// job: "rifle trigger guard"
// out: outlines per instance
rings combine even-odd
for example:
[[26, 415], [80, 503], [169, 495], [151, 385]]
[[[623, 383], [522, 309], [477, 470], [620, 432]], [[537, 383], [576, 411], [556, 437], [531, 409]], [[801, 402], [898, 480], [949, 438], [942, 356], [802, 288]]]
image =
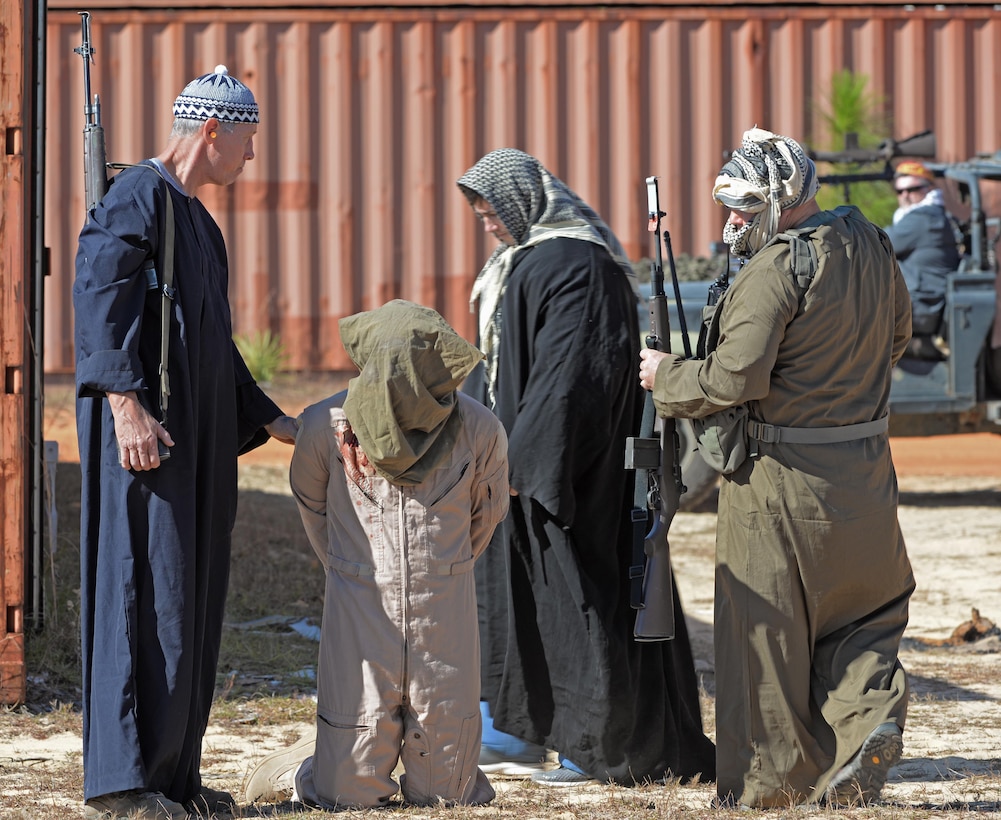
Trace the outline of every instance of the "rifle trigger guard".
[[661, 498], [658, 486], [648, 490], [647, 497], [647, 503], [650, 510], [659, 510], [661, 507]]

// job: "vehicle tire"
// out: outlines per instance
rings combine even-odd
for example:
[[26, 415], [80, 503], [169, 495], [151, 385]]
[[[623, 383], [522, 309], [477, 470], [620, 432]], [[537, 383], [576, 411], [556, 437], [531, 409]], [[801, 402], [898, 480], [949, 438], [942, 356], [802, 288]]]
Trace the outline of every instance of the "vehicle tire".
[[984, 358], [986, 386], [988, 397], [992, 398], [1001, 396], [1001, 348], [991, 348], [990, 343], [990, 335], [988, 338], [983, 354]]
[[716, 494], [720, 474], [708, 465], [697, 450], [697, 441], [691, 421], [687, 419], [679, 419], [676, 423], [680, 444], [682, 480], [688, 490], [680, 498], [680, 510], [691, 511], [700, 507]]

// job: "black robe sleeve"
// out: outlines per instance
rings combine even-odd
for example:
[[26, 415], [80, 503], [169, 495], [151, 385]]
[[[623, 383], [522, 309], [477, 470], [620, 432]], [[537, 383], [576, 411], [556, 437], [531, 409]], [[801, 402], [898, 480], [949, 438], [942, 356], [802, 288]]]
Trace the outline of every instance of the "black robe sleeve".
[[504, 298], [499, 368], [498, 413], [508, 432], [511, 487], [534, 499], [566, 526], [574, 524], [581, 483], [594, 479], [593, 469], [617, 462], [621, 467], [624, 437], [639, 389], [635, 374], [639, 345], [638, 318], [633, 293], [622, 270], [603, 247], [580, 239], [552, 239], [527, 249], [515, 260]]
[[284, 414], [282, 410], [273, 402], [255, 382], [247, 366], [234, 343], [232, 349], [236, 387], [239, 454], [243, 454], [265, 443], [270, 437], [264, 426]]

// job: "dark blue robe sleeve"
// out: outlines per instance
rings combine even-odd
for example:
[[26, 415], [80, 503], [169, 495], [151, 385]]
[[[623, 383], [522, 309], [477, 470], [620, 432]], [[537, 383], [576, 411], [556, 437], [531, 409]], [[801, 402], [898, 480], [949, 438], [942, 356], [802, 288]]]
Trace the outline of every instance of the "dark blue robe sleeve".
[[139, 353], [140, 329], [147, 289], [143, 262], [159, 244], [157, 210], [161, 206], [163, 193], [149, 190], [160, 181], [147, 171], [136, 169], [122, 173], [114, 184], [115, 194], [96, 206], [80, 235], [73, 295], [76, 318], [75, 334], [77, 394], [81, 397], [99, 396], [109, 392], [142, 391], [146, 386]]

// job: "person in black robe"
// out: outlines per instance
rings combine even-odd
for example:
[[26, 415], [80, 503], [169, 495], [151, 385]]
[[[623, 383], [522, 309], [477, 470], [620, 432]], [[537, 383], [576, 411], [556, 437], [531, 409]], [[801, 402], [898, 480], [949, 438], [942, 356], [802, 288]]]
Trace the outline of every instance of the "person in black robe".
[[489, 153], [457, 181], [477, 216], [500, 243], [477, 278], [472, 298], [479, 308], [480, 346], [487, 356], [480, 386], [468, 386], [498, 413], [508, 433], [512, 504], [506, 519], [476, 571], [482, 646], [482, 697], [488, 702], [496, 729], [558, 751], [563, 767], [531, 775], [538, 783], [567, 784], [593, 778], [627, 785], [665, 777], [715, 779], [715, 748], [703, 732], [697, 680], [681, 603], [675, 597], [676, 639], [667, 642], [639, 643], [632, 636], [635, 614], [629, 604], [628, 568], [632, 549], [633, 474], [624, 469], [625, 439], [639, 430], [643, 396], [630, 372], [638, 355], [640, 333], [631, 268], [618, 240], [594, 211], [531, 156], [512, 148]]
[[[201, 786], [201, 747], [213, 696], [229, 574], [230, 542], [237, 504], [237, 455], [273, 437], [293, 444], [296, 426], [258, 387], [232, 341], [227, 256], [221, 231], [195, 194], [202, 184], [230, 184], [252, 156], [259, 110], [249, 89], [220, 68], [190, 83], [174, 103], [174, 124], [167, 147], [159, 156], [120, 172], [102, 201], [93, 208], [79, 238], [74, 289], [78, 437], [82, 470], [81, 581], [84, 788], [85, 816], [178, 818], [232, 808], [232, 796]], [[173, 288], [170, 299], [166, 392], [160, 389], [162, 293], [167, 248], [173, 242]], [[173, 206], [173, 232], [166, 221], [168, 197]]]

